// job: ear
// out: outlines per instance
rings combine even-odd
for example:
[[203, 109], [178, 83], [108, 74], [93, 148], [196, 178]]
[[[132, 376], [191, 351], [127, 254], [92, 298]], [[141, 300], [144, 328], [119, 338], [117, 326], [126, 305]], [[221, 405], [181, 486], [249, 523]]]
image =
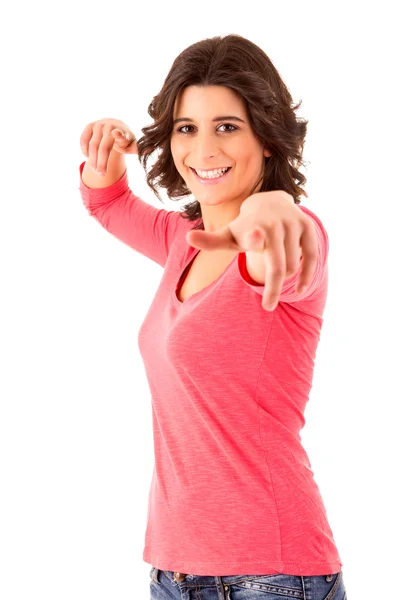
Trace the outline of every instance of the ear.
[[270, 157], [272, 154], [272, 152], [266, 148], [264, 148], [264, 156], [266, 157]]

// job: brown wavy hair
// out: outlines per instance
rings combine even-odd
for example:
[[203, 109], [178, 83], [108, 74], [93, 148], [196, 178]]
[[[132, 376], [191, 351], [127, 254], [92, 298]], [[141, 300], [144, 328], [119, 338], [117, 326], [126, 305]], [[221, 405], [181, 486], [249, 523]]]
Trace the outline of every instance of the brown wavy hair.
[[[155, 123], [141, 129], [143, 135], [137, 142], [139, 160], [145, 170], [147, 183], [162, 203], [157, 188], [165, 188], [170, 199], [179, 200], [192, 193], [176, 168], [170, 148], [170, 137], [173, 130], [173, 119], [174, 103], [180, 91], [189, 86], [225, 86], [239, 93], [245, 103], [253, 132], [260, 142], [272, 152], [271, 156], [265, 158], [264, 173], [253, 188], [253, 192], [262, 180], [262, 186], [259, 191], [283, 190], [292, 195], [295, 203], [301, 204], [300, 195], [309, 196], [301, 187], [307, 180], [298, 168], [305, 165], [302, 157], [308, 121], [297, 117], [295, 113], [303, 101], [294, 105], [289, 91], [272, 62], [262, 49], [248, 39], [236, 34], [206, 38], [191, 45], [176, 57], [160, 91], [153, 99], [148, 108], [148, 113]], [[201, 221], [194, 229], [203, 227], [200, 203], [196, 200], [183, 207], [182, 217], [192, 221]], [[159, 156], [147, 174], [147, 161], [155, 150]]]

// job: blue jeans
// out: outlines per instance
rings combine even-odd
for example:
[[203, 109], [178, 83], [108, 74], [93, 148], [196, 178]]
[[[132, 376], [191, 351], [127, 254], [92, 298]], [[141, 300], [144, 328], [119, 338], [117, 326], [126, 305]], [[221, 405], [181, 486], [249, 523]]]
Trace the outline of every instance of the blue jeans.
[[181, 576], [177, 574], [177, 580], [173, 571], [164, 571], [152, 566], [150, 573], [150, 600], [283, 600], [287, 598], [301, 600], [347, 600], [342, 570], [335, 574], [331, 574], [315, 576], [302, 576], [282, 574], [213, 576], [191, 575]]

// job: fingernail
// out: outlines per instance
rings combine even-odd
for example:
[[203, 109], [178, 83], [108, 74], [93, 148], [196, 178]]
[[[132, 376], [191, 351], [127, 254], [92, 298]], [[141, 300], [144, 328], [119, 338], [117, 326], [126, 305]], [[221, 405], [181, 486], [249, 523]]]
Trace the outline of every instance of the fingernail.
[[275, 306], [275, 303], [273, 302], [268, 302], [264, 304], [264, 309], [270, 311], [274, 310]]

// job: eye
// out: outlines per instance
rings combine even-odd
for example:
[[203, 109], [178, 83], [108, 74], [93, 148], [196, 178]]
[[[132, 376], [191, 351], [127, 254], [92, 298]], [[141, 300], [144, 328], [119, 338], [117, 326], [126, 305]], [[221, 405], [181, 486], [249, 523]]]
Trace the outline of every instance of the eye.
[[[225, 124], [221, 124], [218, 129], [221, 127], [230, 127], [233, 129], [225, 131], [225, 133], [231, 133], [239, 128], [233, 125], [228, 123], [223, 123]], [[187, 127], [194, 127], [191, 125], [186, 125], [177, 129], [176, 131], [183, 134], [190, 133], [182, 130]]]

